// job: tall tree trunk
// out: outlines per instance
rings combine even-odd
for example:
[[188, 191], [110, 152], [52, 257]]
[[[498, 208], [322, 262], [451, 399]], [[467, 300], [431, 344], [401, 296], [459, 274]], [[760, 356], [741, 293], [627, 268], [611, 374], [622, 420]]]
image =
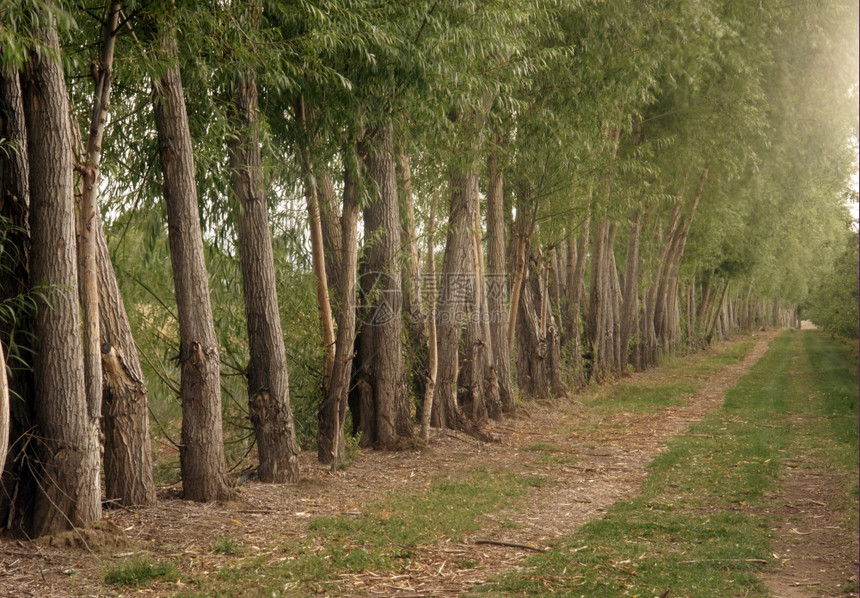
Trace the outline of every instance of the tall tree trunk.
[[411, 169], [409, 158], [401, 147], [398, 151], [397, 162], [397, 172], [399, 188], [402, 253], [405, 257], [405, 269], [403, 273], [403, 309], [408, 347], [406, 351], [411, 372], [412, 388], [416, 396], [423, 396], [427, 377], [427, 343], [426, 316], [422, 300], [422, 290], [419, 253], [417, 244]]
[[540, 319], [541, 299], [541, 284], [533, 266], [537, 261], [531, 258], [523, 280], [519, 303], [516, 334], [517, 351], [516, 355], [517, 373], [517, 380], [520, 393], [525, 397], [532, 399], [549, 399], [549, 381], [547, 377], [546, 364], [548, 353], [546, 335], [541, 333]]
[[[83, 350], [86, 392], [91, 418], [97, 420], [101, 417], [103, 392], [100, 345], [100, 331], [97, 247], [97, 230], [100, 226], [98, 206], [98, 192], [103, 135], [106, 125], [109, 108], [116, 31], [121, 8], [120, 2], [111, 2], [101, 28], [100, 51], [98, 62], [93, 65], [94, 87], [91, 118], [85, 152], [78, 167], [81, 174], [81, 193], [78, 213], [79, 255], [79, 291], [81, 306]], [[78, 130], [75, 123], [75, 133], [77, 138]]]
[[588, 333], [591, 352], [591, 376], [599, 383], [604, 382], [608, 377], [611, 368], [612, 350], [611, 332], [612, 324], [612, 307], [610, 303], [611, 298], [609, 292], [609, 253], [612, 249], [609, 243], [610, 223], [602, 218], [597, 224], [594, 231], [591, 267], [590, 301], [588, 319]]
[[277, 483], [298, 481], [300, 475], [298, 459], [299, 452], [289, 394], [289, 384], [285, 349], [278, 305], [274, 259], [267, 215], [267, 205], [261, 157], [258, 112], [257, 88], [253, 75], [237, 75], [234, 80], [234, 102], [242, 127], [229, 142], [232, 188], [238, 202], [237, 216], [239, 248], [250, 358], [247, 370], [249, 413], [254, 428], [259, 458], [258, 476], [262, 482]]
[[341, 262], [344, 249], [341, 234], [341, 225], [338, 204], [338, 199], [334, 186], [331, 173], [326, 169], [318, 167], [316, 178], [317, 190], [325, 260], [326, 273], [329, 286], [333, 290], [335, 298], [340, 297], [341, 283], [340, 276], [342, 272]]
[[395, 449], [399, 437], [413, 437], [410, 407], [406, 390], [402, 350], [401, 289], [399, 204], [398, 200], [392, 125], [388, 123], [372, 133], [363, 141], [361, 152], [369, 177], [375, 189], [375, 199], [364, 209], [364, 224], [365, 236], [370, 242], [366, 256], [366, 269], [361, 279], [363, 293], [371, 308], [363, 324], [360, 347], [360, 389], [364, 397], [360, 417], [363, 444]]
[[99, 220], [96, 230], [99, 271], [99, 302], [101, 325], [101, 353], [103, 377], [102, 413], [103, 417], [105, 494], [108, 501], [125, 506], [141, 506], [154, 504], [156, 500], [149, 422], [148, 393], [130, 325], [112, 264], [101, 221]]
[[[490, 328], [490, 318], [487, 279], [485, 275], [481, 220], [479, 209], [474, 211], [474, 226], [473, 230], [474, 248], [474, 258], [476, 266], [476, 310], [479, 316], [477, 320], [478, 344], [477, 348], [480, 354], [482, 394], [485, 409], [489, 417], [500, 421], [503, 411], [498, 373], [492, 348], [492, 334]], [[473, 190], [477, 196], [478, 192], [477, 184]]]
[[39, 35], [47, 50], [31, 55], [22, 77], [23, 103], [27, 129], [32, 226], [32, 279], [48, 288], [48, 299], [37, 298], [35, 372], [35, 416], [39, 427], [41, 467], [40, 491], [35, 500], [32, 536], [58, 532], [71, 526], [81, 526], [97, 520], [101, 517], [101, 496], [99, 478], [99, 460], [98, 419], [92, 417], [86, 401], [83, 359], [81, 353], [80, 313], [78, 309], [73, 177], [68, 97], [59, 56], [60, 50], [57, 32], [52, 18], [43, 13], [44, 20]]
[[572, 233], [568, 238], [567, 279], [568, 299], [566, 306], [564, 321], [566, 331], [564, 336], [570, 357], [570, 383], [573, 389], [578, 389], [584, 387], [586, 383], [586, 378], [582, 355], [581, 329], [583, 301], [585, 294], [584, 276], [589, 244], [590, 218], [586, 217], [580, 226], [580, 233], [575, 239]]
[[[0, 527], [13, 529], [22, 536], [28, 535], [32, 520], [32, 504], [39, 487], [35, 475], [39, 460], [34, 450], [36, 444], [28, 440], [35, 427], [32, 360], [34, 340], [31, 335], [33, 315], [30, 310], [19, 305], [15, 312], [13, 321], [0, 322], [0, 341], [3, 345], [11, 377], [8, 382], [12, 398], [10, 405], [10, 447], [0, 491]], [[10, 151], [0, 153], [0, 213], [8, 222], [2, 241], [3, 250], [0, 256], [0, 301], [14, 305], [14, 299], [29, 292], [30, 284], [30, 259], [31, 251], [28, 153], [19, 72], [0, 66], [0, 138], [6, 139]]]
[[641, 227], [641, 214], [637, 209], [631, 217], [625, 265], [623, 303], [619, 344], [622, 357], [622, 373], [626, 371], [627, 357], [631, 336], [636, 327], [636, 318], [639, 310], [638, 299], [638, 282], [639, 242]]
[[346, 158], [341, 226], [338, 236], [342, 241], [343, 252], [338, 260], [340, 268], [336, 315], [338, 326], [332, 375], [324, 400], [318, 411], [318, 460], [335, 468], [344, 455], [343, 425], [350, 385], [354, 352], [356, 324], [356, 291], [358, 202], [356, 180], [354, 169], [355, 161], [354, 156]]
[[428, 373], [423, 401], [420, 423], [420, 432], [422, 440], [429, 442], [429, 430], [432, 417], [432, 413], [438, 368], [438, 353], [436, 325], [437, 310], [435, 256], [434, 241], [436, 208], [438, 201], [438, 193], [434, 193], [430, 205], [428, 221], [427, 246], [427, 296], [429, 311], [426, 318], [428, 343]]
[[486, 198], [487, 242], [487, 287], [486, 294], [491, 346], [497, 373], [500, 400], [503, 412], [510, 413], [514, 411], [515, 407], [511, 376], [511, 360], [507, 334], [508, 315], [506, 311], [507, 281], [505, 262], [505, 232], [503, 196], [503, 173], [500, 167], [498, 154], [491, 152], [487, 162], [487, 172], [488, 182]]
[[178, 50], [173, 31], [161, 33], [161, 51], [170, 64], [155, 83], [154, 113], [164, 182], [163, 186], [168, 220], [168, 234], [180, 332], [179, 364], [181, 368], [182, 427], [180, 451], [180, 463], [185, 499], [201, 502], [228, 499], [235, 495], [227, 479], [222, 427], [219, 350], [213, 322], [194, 174], [193, 152], [179, 68], [177, 62]]
[[477, 354], [475, 345], [480, 334], [474, 326], [464, 343], [464, 363], [459, 352], [461, 336], [472, 317], [469, 311], [476, 308], [476, 291], [474, 240], [473, 234], [474, 216], [477, 206], [477, 177], [472, 173], [459, 173], [452, 170], [449, 174], [449, 186], [451, 194], [446, 244], [438, 303], [437, 343], [438, 347], [438, 366], [436, 391], [433, 409], [433, 423], [443, 428], [460, 429], [469, 433], [479, 434], [474, 425], [466, 416], [460, 408], [461, 403], [458, 399], [458, 381], [466, 386], [462, 403], [469, 403], [471, 412], [479, 414], [482, 406], [481, 387], [473, 373], [473, 362]]
[[85, 148], [78, 167], [81, 174], [79, 214], [79, 251], [82, 307], [88, 402], [92, 413], [101, 412], [104, 438], [104, 469], [105, 493], [108, 503], [128, 506], [153, 504], [156, 500], [149, 430], [148, 397], [134, 342], [112, 265], [98, 209], [98, 193], [103, 136], [109, 109], [115, 39], [122, 3], [112, 1], [102, 26], [100, 56], [94, 67], [95, 87], [90, 125]]
[[[312, 264], [316, 282], [316, 297], [321, 329], [324, 360], [324, 373], [323, 388], [325, 393], [330, 383], [333, 366], [335, 346], [334, 323], [330, 304], [326, 262], [324, 254], [324, 239], [322, 221], [320, 213], [318, 185], [314, 166], [309, 148], [305, 147], [300, 150], [304, 180], [304, 189], [309, 222]], [[296, 103], [297, 117], [306, 131], [307, 128], [307, 109], [303, 96], [299, 96]]]

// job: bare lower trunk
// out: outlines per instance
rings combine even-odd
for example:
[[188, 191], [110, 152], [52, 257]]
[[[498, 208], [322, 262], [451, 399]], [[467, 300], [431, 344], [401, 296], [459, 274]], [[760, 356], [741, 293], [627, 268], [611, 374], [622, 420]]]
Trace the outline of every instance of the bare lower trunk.
[[420, 422], [421, 437], [425, 442], [429, 442], [429, 430], [432, 414], [438, 367], [438, 353], [436, 327], [436, 281], [434, 240], [436, 206], [438, 202], [438, 194], [434, 194], [431, 203], [428, 221], [427, 260], [428, 289], [427, 287], [429, 312], [426, 319], [428, 343], [428, 373], [423, 402]]
[[102, 409], [104, 437], [104, 462], [105, 494], [108, 501], [125, 506], [140, 506], [154, 504], [156, 500], [149, 424], [148, 395], [136, 347], [110, 256], [100, 220], [96, 229], [99, 267], [99, 297], [101, 325], [101, 352], [103, 379]]
[[487, 241], [487, 270], [486, 283], [487, 315], [493, 356], [497, 372], [500, 400], [503, 412], [507, 413], [514, 412], [515, 406], [511, 375], [510, 347], [508, 343], [507, 332], [508, 315], [506, 311], [507, 281], [505, 262], [505, 233], [503, 195], [503, 174], [499, 166], [499, 159], [495, 153], [491, 153], [487, 165], [488, 186], [486, 199]]
[[636, 328], [636, 318], [639, 310], [638, 295], [638, 283], [639, 241], [641, 226], [641, 214], [637, 209], [631, 217], [625, 264], [624, 283], [624, 289], [622, 295], [623, 306], [621, 316], [621, 325], [619, 343], [622, 359], [621, 365], [626, 371], [627, 358], [631, 337]]
[[[30, 439], [35, 427], [34, 402], [32, 315], [30, 310], [19, 305], [15, 308], [14, 321], [0, 323], [0, 341], [5, 349], [6, 365], [13, 376], [7, 381], [13, 397], [20, 397], [10, 403], [9, 423], [11, 443], [0, 489], [0, 528], [10, 529], [22, 536], [27, 536], [32, 523], [32, 505], [39, 487], [35, 476], [39, 459], [34, 450], [36, 445]], [[15, 298], [26, 294], [30, 287], [30, 259], [31, 251], [28, 153], [19, 72], [0, 66], [0, 138], [4, 138], [10, 151], [0, 153], [0, 214], [7, 219], [9, 226], [4, 230], [3, 249], [0, 259], [0, 301], [15, 306]]]
[[610, 262], [608, 254], [611, 249], [609, 245], [609, 235], [610, 223], [605, 220], [600, 220], [594, 230], [591, 266], [591, 282], [588, 327], [588, 333], [591, 357], [591, 376], [599, 383], [604, 382], [608, 377], [611, 368], [612, 350], [611, 332], [612, 328], [611, 320], [612, 316], [611, 311], [609, 288], [609, 268]]
[[572, 234], [568, 239], [567, 279], [568, 297], [567, 307], [564, 320], [565, 328], [564, 342], [567, 346], [570, 357], [570, 383], [573, 389], [583, 388], [586, 383], [586, 378], [582, 355], [582, 342], [581, 337], [585, 289], [584, 276], [589, 244], [590, 219], [586, 218], [580, 226], [580, 234], [574, 239]]
[[47, 299], [37, 298], [35, 372], [35, 410], [41, 460], [40, 489], [35, 501], [31, 535], [38, 536], [93, 522], [101, 517], [101, 497], [99, 477], [98, 415], [94, 420], [86, 400], [77, 291], [78, 273], [76, 257], [71, 142], [67, 91], [59, 58], [60, 50], [56, 28], [51, 18], [45, 14], [40, 37], [49, 50], [31, 55], [22, 79], [24, 113], [27, 129], [31, 203], [32, 245], [32, 279], [47, 288]]
[[339, 281], [336, 315], [338, 327], [332, 376], [324, 401], [318, 412], [318, 460], [335, 468], [338, 461], [344, 457], [343, 424], [349, 391], [354, 353], [356, 322], [356, 287], [358, 202], [355, 175], [348, 159], [345, 175], [340, 237], [343, 242], [343, 252], [339, 261], [341, 270], [338, 275]]
[[523, 279], [518, 311], [516, 335], [517, 351], [516, 355], [517, 373], [517, 380], [520, 393], [525, 397], [531, 399], [549, 399], [549, 380], [547, 376], [547, 364], [548, 350], [546, 336], [541, 333], [540, 320], [540, 307], [541, 303], [540, 282], [532, 267]]
[[[116, 31], [121, 7], [120, 2], [111, 2], [101, 28], [101, 42], [99, 60], [94, 72], [95, 80], [91, 118], [85, 153], [79, 166], [82, 178], [78, 225], [79, 245], [79, 293], [81, 305], [83, 348], [87, 398], [91, 418], [97, 420], [102, 416], [102, 377], [100, 343], [99, 294], [98, 284], [99, 268], [97, 261], [97, 230], [100, 226], [98, 206], [98, 192], [103, 132], [106, 125], [109, 106]], [[77, 124], [74, 132], [78, 136]]]
[[179, 362], [181, 367], [180, 389], [182, 400], [182, 425], [180, 461], [185, 499], [204, 502], [231, 498], [234, 494], [227, 479], [222, 427], [219, 350], [213, 322], [194, 174], [193, 153], [179, 69], [176, 63], [178, 51], [173, 32], [161, 36], [162, 50], [166, 58], [174, 63], [155, 81], [155, 121], [158, 137], [168, 221], [168, 234], [180, 332]]
[[477, 324], [479, 338], [477, 348], [480, 356], [482, 393], [482, 399], [487, 413], [490, 418], [497, 420], [501, 419], [503, 409], [500, 394], [500, 384], [495, 360], [492, 348], [492, 336], [490, 328], [490, 318], [484, 262], [480, 216], [479, 209], [474, 211], [474, 226], [473, 230], [474, 250], [474, 256], [476, 267], [476, 304], [479, 317]]
[[[304, 178], [304, 188], [310, 233], [312, 265], [316, 281], [316, 295], [321, 331], [324, 360], [324, 369], [323, 388], [327, 389], [330, 383], [334, 359], [335, 344], [334, 325], [329, 295], [328, 280], [324, 247], [323, 228], [319, 204], [319, 190], [314, 165], [308, 148], [304, 148], [300, 151]], [[307, 128], [307, 118], [304, 98], [300, 96], [296, 103], [297, 117], [304, 127]]]
[[401, 148], [398, 153], [397, 164], [397, 171], [399, 186], [401, 237], [405, 268], [403, 272], [403, 310], [406, 332], [405, 339], [407, 344], [406, 351], [408, 358], [408, 370], [411, 370], [411, 386], [415, 396], [423, 396], [427, 377], [427, 337], [425, 308], [422, 304], [422, 284], [420, 272], [418, 247], [416, 241], [416, 230], [410, 161]]
[[[477, 176], [471, 173], [458, 173], [453, 171], [448, 174], [451, 197], [446, 244], [438, 306], [438, 376], [433, 411], [433, 422], [440, 427], [475, 432], [474, 425], [459, 407], [468, 402], [469, 412], [479, 417], [483, 408], [482, 388], [479, 381], [480, 367], [473, 367], [477, 358], [476, 344], [479, 340], [480, 333], [473, 319], [480, 317], [476, 301], [477, 291], [473, 229], [477, 207]], [[464, 339], [462, 355], [460, 352], [461, 335]], [[463, 337], [464, 330], [471, 324], [471, 330]], [[459, 391], [458, 383], [462, 388], [462, 398]]]
[[375, 198], [364, 210], [365, 237], [371, 241], [366, 254], [366, 267], [361, 280], [362, 290], [369, 309], [363, 323], [360, 346], [360, 371], [359, 390], [363, 397], [360, 418], [363, 444], [391, 448], [398, 446], [398, 437], [413, 437], [410, 408], [406, 390], [402, 351], [401, 288], [399, 208], [394, 158], [393, 126], [389, 123], [369, 135], [362, 145], [362, 155], [371, 183], [375, 188]]
[[238, 204], [237, 213], [239, 248], [250, 357], [247, 369], [249, 415], [254, 428], [259, 460], [258, 476], [261, 481], [271, 483], [296, 482], [300, 475], [298, 459], [299, 452], [290, 402], [287, 364], [277, 296], [274, 258], [269, 230], [266, 198], [261, 156], [256, 82], [252, 76], [236, 75], [234, 82], [234, 104], [241, 121], [241, 128], [229, 143], [232, 188]]

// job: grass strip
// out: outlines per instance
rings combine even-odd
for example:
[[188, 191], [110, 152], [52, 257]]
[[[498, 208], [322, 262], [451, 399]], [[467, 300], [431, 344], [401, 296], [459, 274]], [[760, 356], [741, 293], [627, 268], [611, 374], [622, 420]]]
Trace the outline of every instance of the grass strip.
[[184, 597], [221, 596], [263, 597], [292, 595], [303, 596], [313, 593], [335, 594], [338, 590], [334, 582], [340, 573], [379, 572], [399, 572], [407, 568], [417, 546], [439, 543], [446, 540], [459, 541], [468, 533], [481, 529], [484, 515], [515, 506], [529, 490], [544, 483], [541, 477], [507, 472], [491, 472], [484, 468], [476, 468], [461, 474], [440, 476], [422, 493], [396, 492], [377, 503], [368, 505], [361, 514], [318, 518], [311, 521], [307, 538], [283, 547], [282, 554], [244, 560], [237, 564], [224, 567], [214, 576], [191, 578], [187, 584], [194, 587], [176, 595]]
[[506, 574], [491, 584], [474, 589], [477, 595], [514, 595], [595, 597], [622, 596], [649, 598], [663, 594], [709, 598], [769, 596], [757, 573], [771, 560], [770, 537], [772, 522], [764, 513], [779, 486], [784, 461], [805, 458], [815, 449], [829, 466], [850, 474], [853, 481], [846, 489], [846, 506], [851, 500], [852, 485], [856, 490], [857, 420], [857, 372], [856, 349], [815, 332], [786, 331], [773, 341], [767, 354], [728, 392], [724, 406], [671, 442], [668, 450], [650, 464], [650, 475], [639, 497], [613, 505], [602, 519], [584, 525], [576, 535], [561, 540], [546, 553], [529, 558], [524, 569]]

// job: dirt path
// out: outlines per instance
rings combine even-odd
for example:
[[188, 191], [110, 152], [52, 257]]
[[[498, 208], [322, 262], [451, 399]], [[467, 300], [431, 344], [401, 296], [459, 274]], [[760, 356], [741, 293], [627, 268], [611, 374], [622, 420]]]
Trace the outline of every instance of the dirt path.
[[[485, 466], [490, 470], [523, 471], [551, 479], [529, 497], [528, 508], [495, 513], [481, 532], [458, 543], [452, 542], [418, 548], [408, 571], [400, 575], [382, 575], [371, 572], [341, 576], [337, 584], [344, 594], [395, 596], [454, 596], [486, 581], [491, 575], [518, 567], [530, 552], [527, 548], [475, 543], [480, 539], [491, 539], [539, 548], [564, 535], [569, 535], [615, 502], [636, 494], [646, 476], [645, 465], [664, 449], [665, 443], [722, 403], [725, 392], [763, 355], [775, 333], [758, 334], [756, 346], [742, 362], [727, 367], [706, 381], [697, 395], [691, 396], [685, 405], [654, 413], [600, 415], [572, 400], [563, 407], [532, 405], [489, 430], [503, 439], [501, 444], [484, 445], [464, 436], [436, 432], [427, 451], [398, 453], [361, 452], [347, 471], [332, 476], [307, 455], [301, 484], [289, 487], [252, 484], [241, 489], [241, 500], [230, 504], [197, 504], [175, 499], [176, 489], [164, 489], [159, 506], [134, 512], [110, 511], [102, 527], [83, 538], [101, 554], [47, 544], [4, 541], [0, 545], [0, 596], [36, 596], [99, 595], [100, 562], [141, 549], [174, 561], [183, 572], [205, 575], [217, 572], [229, 557], [212, 553], [212, 545], [227, 534], [245, 546], [245, 557], [258, 557], [262, 563], [283, 561], [282, 546], [291, 539], [306, 537], [309, 519], [319, 516], [361, 512], [363, 504], [374, 502], [390, 490], [421, 492], [441, 472]], [[642, 385], [660, 381], [659, 370], [635, 377]], [[54, 544], [83, 545], [79, 535], [55, 539]], [[136, 595], [155, 595], [156, 590], [139, 590]]]

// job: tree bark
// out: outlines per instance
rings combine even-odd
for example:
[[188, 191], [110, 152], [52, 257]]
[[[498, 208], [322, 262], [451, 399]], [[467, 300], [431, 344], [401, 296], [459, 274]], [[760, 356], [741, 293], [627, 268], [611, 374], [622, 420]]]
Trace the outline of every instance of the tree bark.
[[299, 453], [290, 401], [287, 363], [278, 305], [274, 259], [268, 222], [259, 133], [257, 88], [254, 76], [238, 74], [234, 80], [234, 103], [241, 122], [241, 129], [229, 142], [232, 188], [238, 203], [237, 215], [239, 248], [250, 358], [247, 370], [249, 413], [254, 428], [259, 459], [258, 476], [261, 481], [271, 483], [296, 482], [300, 475], [298, 459]]
[[324, 464], [331, 464], [333, 471], [344, 456], [343, 426], [351, 378], [356, 331], [356, 290], [358, 204], [356, 180], [354, 169], [354, 160], [347, 159], [344, 180], [343, 203], [340, 231], [337, 236], [342, 240], [343, 251], [339, 260], [340, 267], [336, 315], [338, 326], [332, 375], [324, 400], [318, 411], [318, 460]]
[[[316, 282], [316, 295], [321, 329], [324, 360], [324, 372], [323, 389], [329, 386], [333, 367], [335, 346], [334, 324], [329, 295], [327, 271], [324, 253], [324, 237], [319, 205], [319, 197], [317, 180], [309, 148], [300, 149], [304, 178], [305, 196], [309, 222], [312, 264]], [[296, 103], [296, 114], [305, 129], [307, 120], [304, 98], [300, 96]]]
[[375, 198], [364, 210], [364, 231], [369, 243], [366, 256], [366, 269], [361, 279], [361, 287], [370, 308], [363, 324], [360, 347], [360, 387], [365, 399], [361, 403], [360, 423], [363, 433], [362, 444], [396, 449], [399, 437], [410, 438], [414, 435], [408, 398], [406, 390], [402, 350], [402, 326], [401, 313], [402, 303], [401, 272], [399, 253], [401, 247], [398, 197], [394, 157], [393, 128], [390, 122], [370, 134], [362, 144], [361, 152], [369, 177], [375, 189]]
[[104, 459], [105, 495], [108, 502], [126, 506], [142, 506], [154, 504], [156, 499], [149, 425], [148, 393], [130, 325], [112, 264], [100, 218], [96, 226], [99, 273], [98, 281], [103, 382], [102, 408], [104, 440]]
[[[473, 418], [482, 419], [487, 415], [481, 380], [482, 363], [478, 348], [481, 334], [479, 322], [473, 321], [480, 317], [479, 306], [476, 300], [477, 290], [474, 239], [475, 213], [477, 209], [477, 176], [473, 173], [463, 173], [450, 170], [449, 175], [450, 203], [447, 235], [438, 305], [437, 339], [438, 353], [438, 368], [436, 390], [433, 409], [433, 424], [443, 428], [457, 429], [481, 437], [480, 433], [464, 411], [467, 407]], [[461, 336], [464, 340], [462, 355], [460, 351]]]
[[35, 500], [31, 535], [40, 536], [98, 520], [101, 515], [101, 496], [99, 478], [99, 460], [98, 419], [92, 419], [86, 400], [77, 291], [78, 277], [76, 255], [73, 176], [68, 97], [59, 56], [60, 50], [56, 27], [50, 15], [45, 17], [39, 36], [48, 50], [31, 55], [22, 78], [23, 102], [27, 132], [32, 220], [32, 279], [47, 288], [48, 299], [38, 298], [35, 331], [37, 339], [34, 364], [36, 401], [35, 407], [41, 461], [40, 490]]
[[585, 284], [584, 277], [588, 251], [590, 227], [590, 218], [586, 217], [580, 226], [580, 233], [575, 239], [572, 233], [568, 239], [567, 279], [568, 299], [564, 320], [566, 332], [564, 336], [570, 357], [570, 383], [573, 389], [583, 388], [587, 381], [582, 356], [582, 338], [583, 301], [585, 294]]
[[[103, 391], [100, 344], [101, 335], [100, 330], [97, 247], [97, 229], [100, 225], [98, 206], [98, 190], [103, 136], [106, 125], [109, 107], [116, 32], [121, 6], [120, 2], [111, 2], [101, 28], [100, 51], [98, 62], [94, 64], [93, 72], [95, 85], [89, 131], [82, 163], [78, 165], [81, 176], [81, 193], [78, 214], [79, 291], [81, 306], [83, 351], [87, 400], [91, 418], [97, 420], [101, 417]], [[78, 134], [77, 125], [73, 123], [76, 138]]]
[[438, 354], [436, 321], [437, 313], [436, 304], [437, 300], [434, 239], [436, 206], [438, 202], [438, 193], [433, 194], [429, 211], [427, 245], [427, 275], [428, 281], [427, 298], [429, 310], [426, 318], [428, 343], [428, 372], [423, 401], [420, 422], [420, 432], [422, 440], [429, 443], [429, 430], [432, 417], [432, 413], [438, 368]]
[[427, 346], [428, 346], [425, 309], [422, 303], [422, 285], [419, 252], [417, 244], [411, 169], [410, 161], [401, 146], [398, 150], [396, 166], [399, 186], [401, 237], [405, 268], [403, 275], [403, 309], [407, 343], [408, 367], [411, 371], [411, 386], [415, 396], [424, 396], [427, 376]]
[[641, 227], [641, 214], [637, 209], [631, 217], [625, 264], [624, 285], [622, 296], [623, 306], [621, 316], [621, 324], [619, 344], [622, 357], [621, 367], [626, 371], [627, 358], [632, 332], [637, 329], [636, 324], [636, 318], [639, 310], [638, 297], [638, 285], [639, 243]]
[[525, 397], [531, 399], [549, 399], [549, 381], [547, 377], [547, 364], [548, 350], [546, 336], [541, 333], [540, 319], [541, 293], [541, 285], [533, 264], [536, 265], [536, 260], [530, 259], [523, 280], [519, 301], [516, 334], [517, 351], [516, 355], [517, 373], [517, 380], [520, 393]]
[[591, 356], [591, 377], [599, 383], [605, 382], [610, 374], [612, 354], [612, 341], [611, 337], [612, 327], [611, 297], [609, 289], [609, 270], [610, 262], [608, 254], [612, 249], [609, 243], [610, 223], [602, 218], [597, 224], [594, 231], [591, 267], [590, 301], [588, 323], [588, 332]]
[[487, 241], [487, 309], [493, 358], [496, 366], [501, 406], [504, 413], [514, 412], [515, 406], [511, 375], [511, 365], [510, 348], [507, 337], [507, 328], [508, 318], [506, 302], [507, 294], [507, 279], [505, 263], [505, 232], [503, 196], [503, 173], [500, 167], [498, 154], [491, 152], [487, 162], [487, 172], [488, 182], [486, 199]]
[[179, 68], [176, 62], [178, 51], [174, 34], [170, 31], [161, 33], [161, 50], [170, 64], [155, 83], [154, 111], [163, 177], [164, 196], [167, 209], [169, 242], [180, 332], [179, 362], [181, 367], [180, 388], [183, 414], [180, 453], [180, 462], [185, 499], [203, 502], [228, 499], [235, 495], [227, 480], [222, 427], [219, 350], [213, 322], [194, 174], [193, 152]]
[[327, 281], [336, 298], [341, 296], [341, 282], [340, 277], [342, 270], [341, 262], [344, 249], [341, 234], [341, 225], [337, 199], [331, 175], [328, 170], [318, 167], [316, 178], [321, 227], [322, 233]]
[[[9, 371], [12, 375], [8, 382], [12, 397], [10, 404], [10, 446], [0, 492], [0, 527], [14, 530], [26, 538], [31, 526], [33, 501], [39, 488], [35, 474], [39, 460], [34, 450], [36, 444], [29, 441], [35, 426], [32, 359], [34, 352], [32, 332], [34, 315], [29, 308], [17, 304], [13, 321], [0, 321], [0, 342], [4, 347]], [[0, 256], [0, 301], [15, 305], [15, 299], [28, 293], [30, 288], [30, 261], [31, 251], [28, 153], [19, 72], [0, 66], [0, 138], [6, 139], [10, 151], [0, 153], [0, 213], [8, 222], [3, 234], [3, 250]]]
[[[478, 338], [477, 348], [480, 355], [482, 394], [482, 399], [488, 416], [495, 420], [501, 420], [503, 409], [500, 393], [500, 386], [495, 358], [492, 349], [492, 334], [490, 328], [490, 319], [487, 278], [485, 274], [481, 220], [479, 209], [477, 205], [474, 214], [473, 236], [476, 285], [476, 308], [479, 318], [476, 323]], [[476, 184], [473, 190], [477, 199], [478, 189]]]

